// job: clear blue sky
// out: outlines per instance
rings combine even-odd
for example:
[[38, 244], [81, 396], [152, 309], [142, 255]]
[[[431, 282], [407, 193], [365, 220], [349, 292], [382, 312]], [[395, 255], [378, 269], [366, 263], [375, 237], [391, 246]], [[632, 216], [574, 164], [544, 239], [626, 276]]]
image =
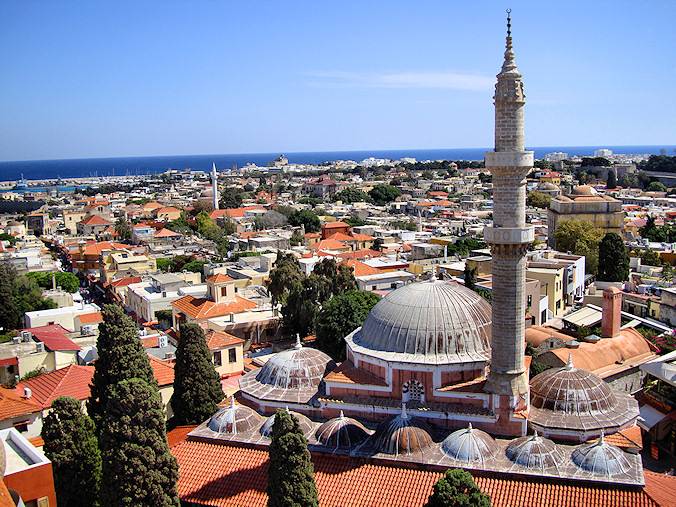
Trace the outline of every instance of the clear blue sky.
[[505, 7], [512, 7], [517, 61], [525, 79], [527, 99], [527, 143], [531, 146], [575, 145], [676, 144], [676, 2], [672, 0], [634, 1], [420, 1], [233, 1], [62, 1], [4, 0], [0, 2], [0, 160], [147, 155], [309, 151], [365, 149], [488, 147], [492, 142], [492, 85], [503, 55]]

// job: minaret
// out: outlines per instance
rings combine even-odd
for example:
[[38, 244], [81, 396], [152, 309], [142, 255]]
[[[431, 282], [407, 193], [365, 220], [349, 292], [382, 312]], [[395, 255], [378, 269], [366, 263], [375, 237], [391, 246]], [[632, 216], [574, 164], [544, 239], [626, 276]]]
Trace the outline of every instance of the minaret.
[[492, 309], [492, 347], [490, 371], [485, 388], [489, 393], [527, 399], [528, 383], [524, 364], [525, 306], [524, 292], [526, 268], [526, 254], [528, 246], [534, 239], [534, 229], [525, 223], [526, 177], [533, 166], [533, 152], [524, 150], [524, 112], [525, 100], [522, 77], [517, 68], [512, 46], [510, 9], [508, 10], [506, 46], [502, 68], [497, 77], [494, 100], [495, 108], [495, 150], [485, 154], [485, 165], [493, 177], [493, 226], [484, 228], [484, 236], [492, 251], [493, 292]]
[[216, 167], [214, 162], [212, 165], [211, 177], [212, 183], [212, 203], [214, 211], [219, 209], [218, 181], [218, 177]]

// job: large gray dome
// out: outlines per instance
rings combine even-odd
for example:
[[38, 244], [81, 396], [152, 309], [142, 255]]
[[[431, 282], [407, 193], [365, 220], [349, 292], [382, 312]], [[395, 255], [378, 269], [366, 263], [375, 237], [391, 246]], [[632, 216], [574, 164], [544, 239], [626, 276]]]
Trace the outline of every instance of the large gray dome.
[[490, 356], [491, 318], [491, 307], [483, 298], [473, 291], [455, 282], [433, 280], [409, 284], [392, 292], [375, 305], [369, 314], [361, 329], [346, 338], [353, 350], [367, 354], [377, 350], [379, 358], [410, 362], [423, 362], [437, 364], [487, 361]]
[[456, 431], [447, 436], [442, 443], [442, 449], [446, 455], [457, 461], [469, 464], [478, 463], [482, 464], [490, 460], [496, 452], [496, 442], [490, 435], [483, 431], [472, 428], [471, 422], [468, 427]]

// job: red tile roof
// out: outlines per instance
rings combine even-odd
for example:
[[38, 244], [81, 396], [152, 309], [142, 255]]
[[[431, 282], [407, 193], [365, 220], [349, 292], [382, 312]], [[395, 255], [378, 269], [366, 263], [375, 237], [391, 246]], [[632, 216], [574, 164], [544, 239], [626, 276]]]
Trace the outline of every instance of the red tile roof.
[[138, 283], [142, 282], [142, 278], [139, 276], [134, 276], [132, 277], [125, 277], [115, 280], [111, 281], [109, 285], [113, 287], [120, 287], [129, 285], [134, 283]]
[[112, 223], [99, 215], [92, 215], [87, 218], [81, 222], [84, 225], [103, 225], [107, 226], [112, 224]]
[[18, 395], [22, 395], [24, 391], [24, 387], [29, 387], [32, 392], [31, 400], [37, 403], [44, 409], [49, 408], [54, 400], [60, 396], [69, 396], [82, 401], [86, 399], [90, 396], [90, 384], [94, 371], [94, 367], [90, 366], [69, 365], [67, 367], [47, 373], [38, 376], [18, 383], [15, 389]]
[[208, 282], [217, 283], [223, 283], [233, 281], [233, 278], [225, 274], [220, 273], [209, 276], [207, 279]]
[[80, 324], [97, 324], [103, 322], [103, 318], [101, 312], [93, 312], [95, 313], [83, 314], [75, 317], [79, 320]]
[[40, 412], [41, 408], [39, 404], [32, 400], [24, 398], [13, 390], [0, 387], [0, 420], [5, 420], [24, 415], [27, 415]]
[[645, 491], [659, 506], [672, 506], [676, 505], [676, 476], [657, 473], [645, 470], [644, 472], [645, 480]]
[[[268, 451], [220, 442], [208, 442], [189, 439], [171, 447], [179, 465], [178, 489], [181, 500], [209, 506], [265, 506], [267, 502], [267, 480]], [[365, 459], [315, 453], [312, 457], [320, 505], [330, 507], [411, 507], [422, 506], [431, 494], [433, 485], [443, 474], [439, 471], [374, 464]], [[584, 506], [605, 507], [654, 507], [658, 505], [644, 490], [592, 484], [570, 483], [559, 481], [513, 479], [507, 476], [478, 476], [474, 477], [480, 489], [490, 496], [492, 507], [535, 506], [539, 507]], [[646, 474], [646, 482], [652, 482], [652, 476]], [[645, 490], [652, 491], [652, 483]]]
[[352, 227], [348, 224], [344, 222], [338, 221], [334, 222], [328, 222], [323, 224], [322, 227], [326, 229], [341, 228], [348, 228]]
[[206, 335], [208, 348], [211, 350], [217, 350], [236, 345], [245, 343], [242, 339], [225, 332], [212, 330], [209, 330]]
[[151, 355], [148, 355], [151, 366], [153, 370], [154, 376], [157, 381], [159, 386], [161, 387], [174, 384], [174, 369], [173, 365], [165, 361], [163, 361]]
[[353, 268], [353, 274], [355, 277], [372, 275], [381, 273], [381, 271], [366, 264], [358, 260], [352, 259], [347, 259], [341, 263], [347, 266]]
[[180, 236], [180, 234], [166, 228], [164, 228], [154, 233], [154, 238], [162, 238], [175, 237]]
[[383, 255], [382, 253], [376, 250], [368, 249], [362, 249], [358, 250], [340, 253], [335, 256], [344, 259], [363, 259], [368, 258], [379, 257]]
[[79, 351], [81, 348], [66, 335], [70, 332], [58, 324], [52, 324], [49, 325], [23, 329], [24, 331], [28, 331], [32, 333], [35, 339], [43, 343], [48, 350], [53, 351]]
[[228, 303], [216, 303], [205, 298], [196, 298], [190, 295], [187, 295], [171, 303], [173, 307], [195, 319], [203, 319], [240, 313], [256, 308], [256, 303], [235, 295], [235, 301]]

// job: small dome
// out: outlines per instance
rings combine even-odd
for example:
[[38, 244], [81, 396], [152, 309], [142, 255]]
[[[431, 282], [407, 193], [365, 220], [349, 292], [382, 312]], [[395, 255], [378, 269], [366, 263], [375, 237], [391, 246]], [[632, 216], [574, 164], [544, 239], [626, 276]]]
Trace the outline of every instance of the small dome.
[[427, 423], [420, 418], [408, 416], [405, 405], [403, 404], [401, 413], [393, 418], [380, 424], [377, 429], [374, 435], [375, 448], [380, 452], [394, 455], [405, 454], [410, 455], [418, 451], [421, 451], [433, 445], [433, 440], [431, 436], [431, 429]]
[[231, 402], [229, 406], [222, 408], [213, 415], [209, 420], [208, 425], [209, 429], [220, 434], [225, 433], [234, 435], [248, 432], [259, 426], [262, 421], [260, 416], [252, 409], [243, 405], [236, 404], [234, 398], [231, 398]]
[[[304, 435], [308, 435], [312, 431], [313, 425], [311, 420], [306, 416], [300, 413], [291, 411], [286, 407], [286, 412], [294, 416], [298, 420], [299, 426]], [[262, 436], [267, 438], [271, 438], [272, 434], [272, 429], [275, 419], [276, 413], [267, 418], [259, 430]]]
[[616, 397], [609, 385], [596, 375], [588, 371], [575, 368], [570, 358], [568, 363], [565, 367], [549, 369], [535, 376], [530, 382], [531, 394], [531, 406], [541, 409], [545, 409], [566, 414], [592, 413], [601, 413], [613, 410], [617, 402]]
[[572, 460], [577, 466], [586, 471], [598, 475], [609, 477], [625, 473], [632, 468], [625, 454], [619, 447], [605, 443], [603, 433], [596, 443], [583, 445], [574, 450], [572, 454]]
[[535, 434], [521, 437], [514, 440], [509, 444], [505, 451], [508, 458], [514, 463], [530, 469], [535, 469], [543, 471], [548, 468], [556, 467], [563, 463], [564, 456], [560, 449], [551, 440], [541, 437], [535, 431]]
[[487, 361], [490, 356], [491, 318], [491, 306], [475, 292], [455, 282], [439, 281], [433, 278], [429, 281], [408, 284], [390, 293], [375, 305], [367, 317], [361, 329], [345, 339], [354, 350], [367, 354], [376, 350], [379, 357], [406, 362], [424, 362], [438, 364]]
[[203, 189], [202, 192], [200, 194], [200, 198], [212, 198], [213, 196], [213, 189], [210, 187]]
[[321, 425], [315, 433], [316, 437], [324, 446], [339, 449], [345, 449], [353, 447], [362, 442], [369, 436], [369, 432], [361, 423], [354, 419], [345, 417], [341, 410], [339, 417], [331, 419]]
[[294, 348], [283, 351], [273, 355], [260, 370], [256, 376], [258, 382], [282, 389], [299, 389], [316, 388], [320, 383], [324, 375], [335, 367], [335, 362], [325, 353], [313, 348], [303, 347], [298, 342]]
[[468, 427], [456, 431], [447, 436], [442, 443], [442, 449], [446, 455], [457, 461], [470, 464], [473, 463], [483, 463], [495, 454], [496, 442], [490, 435], [483, 431], [473, 428], [470, 422]]
[[588, 185], [580, 185], [573, 188], [572, 193], [573, 195], [584, 196], [590, 196], [595, 195], [597, 194], [596, 190], [592, 187]]
[[540, 190], [549, 191], [553, 191], [560, 190], [558, 186], [550, 182], [542, 182], [538, 184], [537, 189]]
[[20, 226], [23, 225], [23, 224], [17, 221], [9, 221], [7, 224], [7, 226], [14, 227]]

